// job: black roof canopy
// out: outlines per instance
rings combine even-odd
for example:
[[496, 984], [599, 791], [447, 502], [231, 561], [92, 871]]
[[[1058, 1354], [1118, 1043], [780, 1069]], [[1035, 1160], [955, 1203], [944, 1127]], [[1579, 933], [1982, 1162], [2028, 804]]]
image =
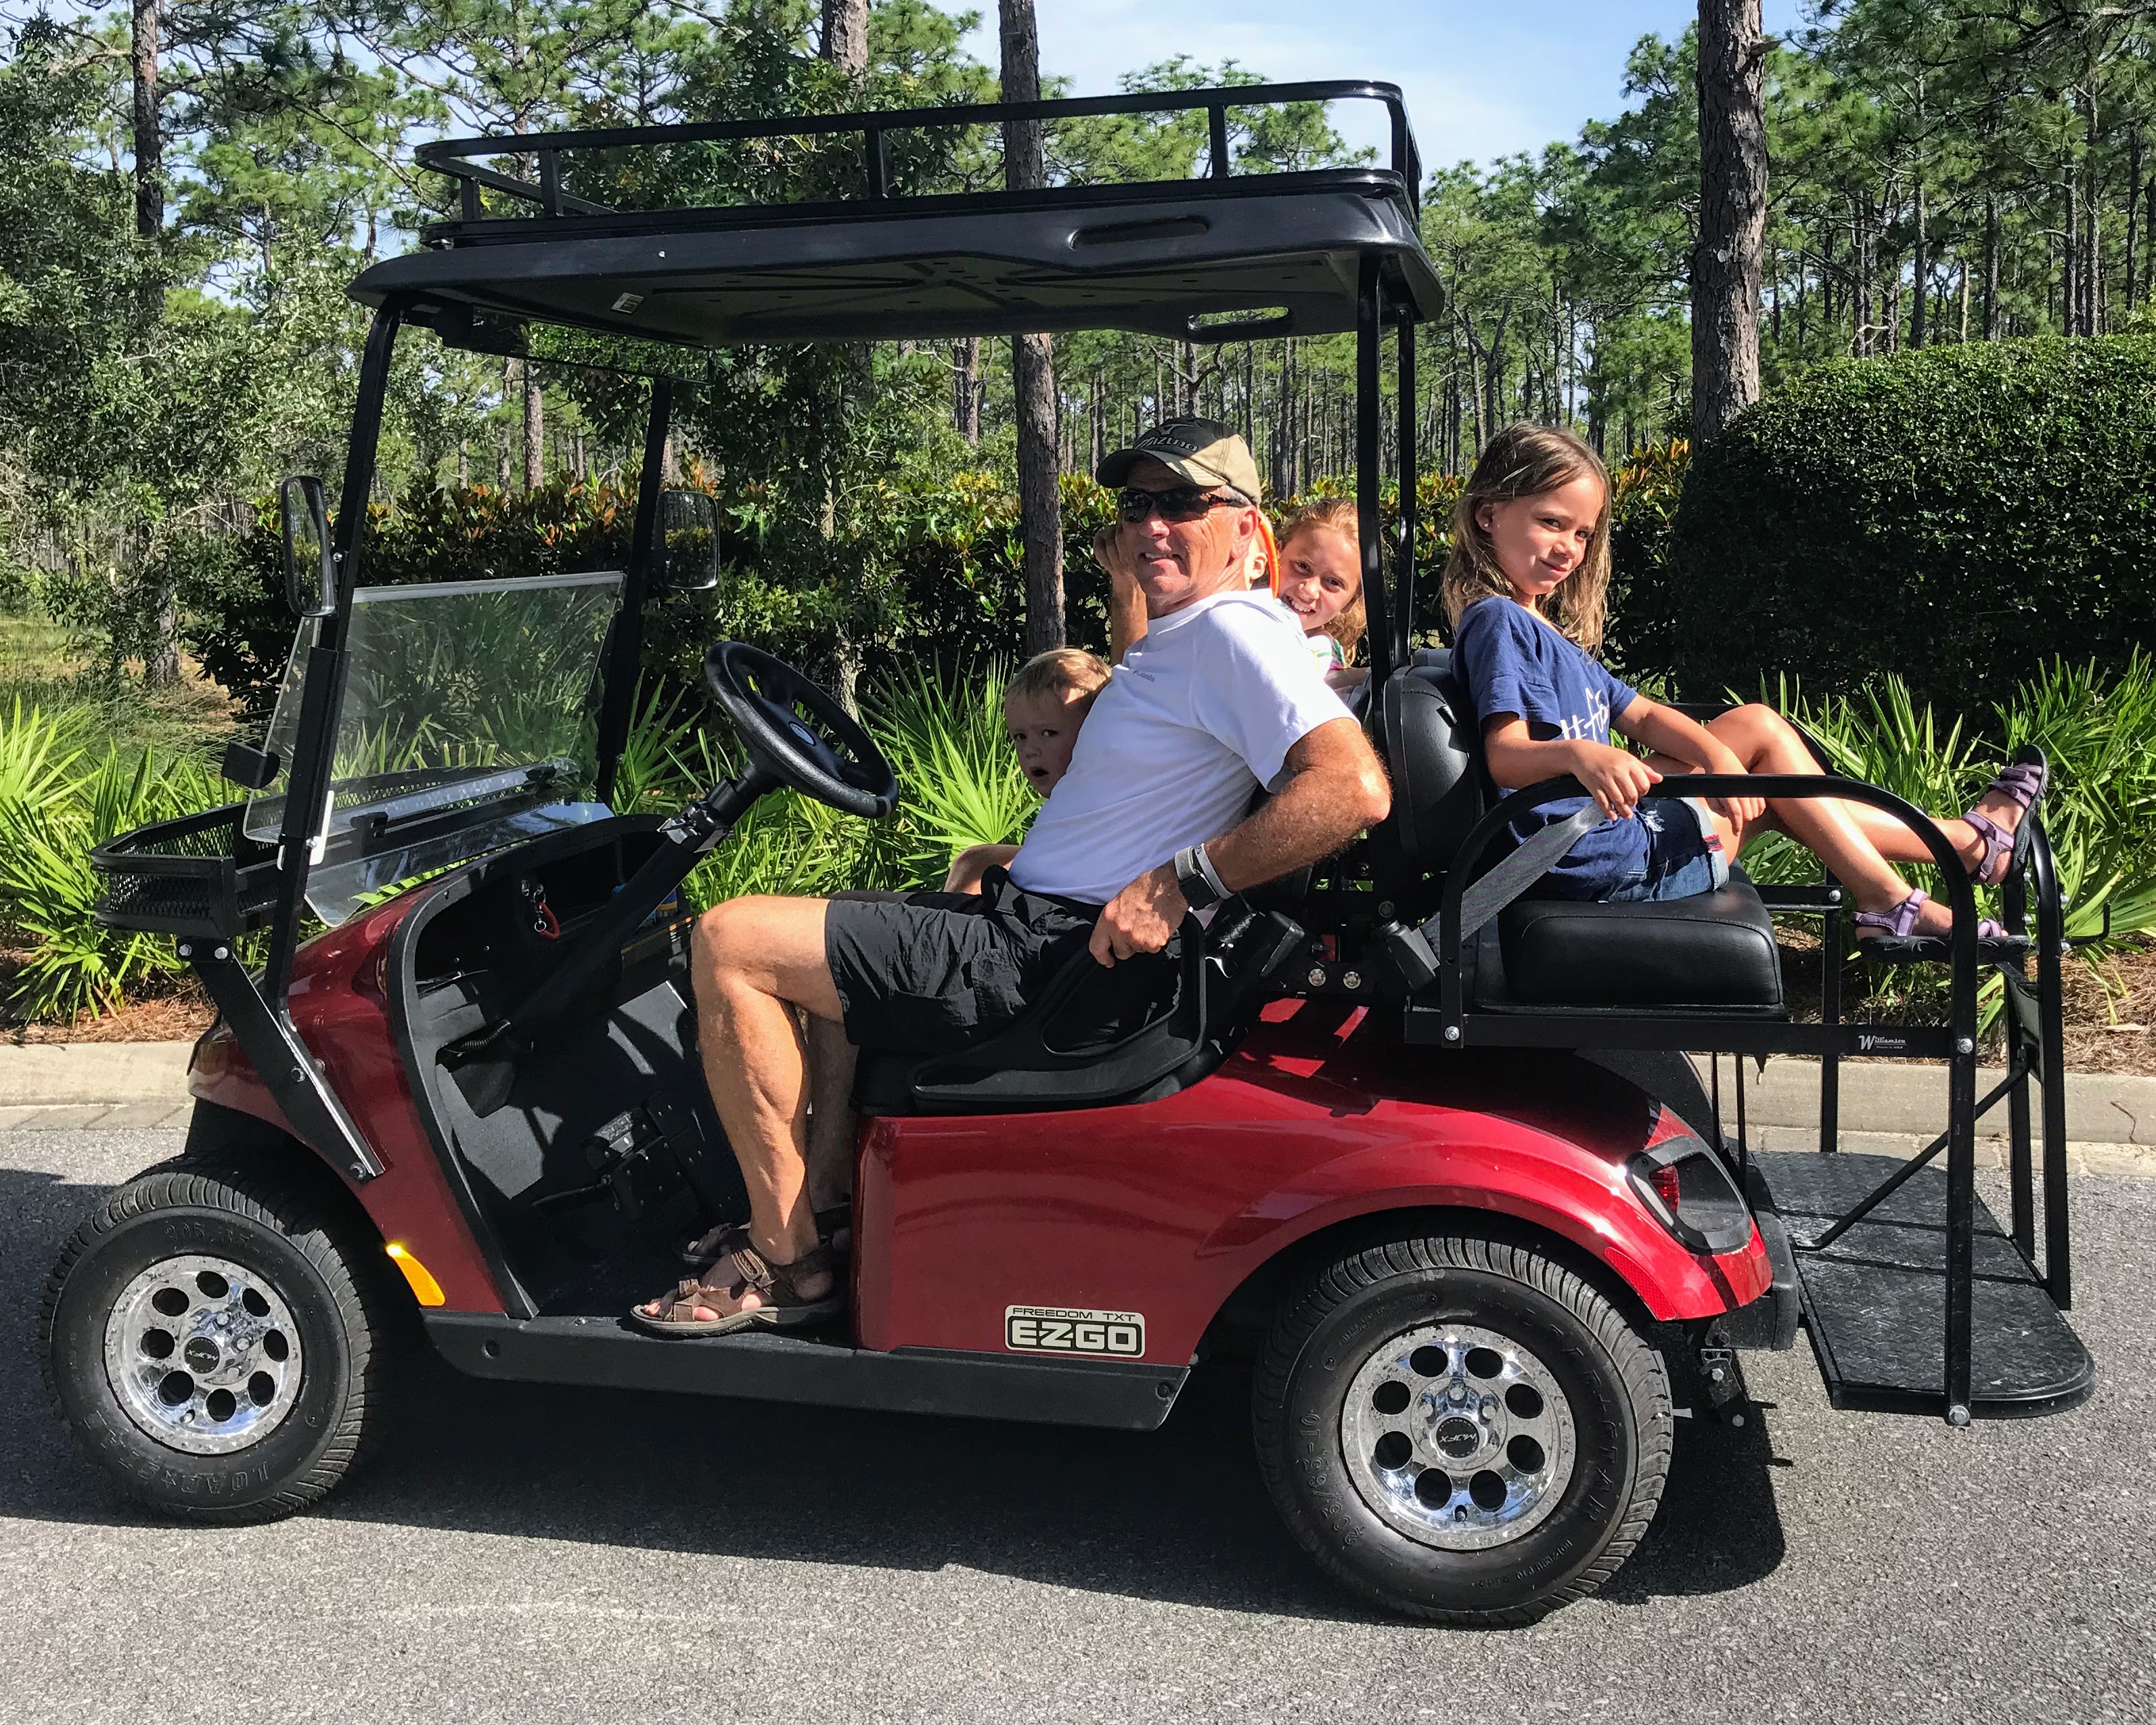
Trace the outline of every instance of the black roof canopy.
[[[475, 346], [475, 323], [539, 321], [696, 347], [816, 340], [917, 339], [1112, 327], [1199, 341], [1348, 331], [1356, 326], [1359, 260], [1377, 256], [1392, 316], [1424, 319], [1437, 313], [1440, 290], [1416, 231], [1419, 165], [1397, 89], [1389, 85], [1326, 83], [639, 129], [464, 140], [423, 146], [420, 160], [459, 182], [463, 214], [427, 230], [425, 249], [377, 264], [352, 285], [361, 300], [408, 300], [415, 319]], [[907, 129], [1199, 109], [1209, 115], [1211, 172], [1199, 179], [893, 197], [884, 187], [884, 139]], [[832, 133], [855, 134], [862, 155], [861, 195], [815, 203], [742, 203], [616, 211], [566, 191], [581, 155], [598, 162], [641, 148]], [[1234, 172], [1227, 146], [1229, 110], [1341, 98], [1382, 101], [1394, 122], [1390, 164], [1288, 172]], [[483, 164], [515, 152], [539, 164], [536, 180], [516, 177]], [[489, 213], [481, 193], [491, 192], [516, 213]]]

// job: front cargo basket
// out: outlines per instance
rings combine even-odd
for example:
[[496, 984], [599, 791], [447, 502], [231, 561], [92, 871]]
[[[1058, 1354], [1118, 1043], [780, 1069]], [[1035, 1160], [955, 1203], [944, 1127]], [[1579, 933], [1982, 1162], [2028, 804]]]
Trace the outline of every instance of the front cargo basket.
[[241, 824], [246, 804], [236, 802], [219, 809], [146, 825], [94, 848], [90, 860], [103, 886], [94, 915], [105, 926], [168, 935], [233, 937], [269, 922], [274, 906], [278, 872], [274, 846], [248, 837]]

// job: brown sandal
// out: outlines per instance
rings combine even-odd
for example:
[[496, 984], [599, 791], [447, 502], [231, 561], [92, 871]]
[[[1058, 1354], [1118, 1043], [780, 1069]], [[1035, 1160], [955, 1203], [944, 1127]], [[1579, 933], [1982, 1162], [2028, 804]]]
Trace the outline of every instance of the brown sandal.
[[[754, 1326], [786, 1327], [808, 1323], [842, 1312], [847, 1301], [843, 1286], [835, 1280], [827, 1296], [807, 1299], [796, 1290], [798, 1281], [834, 1268], [830, 1246], [822, 1243], [789, 1264], [773, 1265], [748, 1242], [745, 1230], [737, 1243], [732, 1244], [711, 1267], [722, 1272], [716, 1281], [694, 1276], [682, 1279], [673, 1290], [644, 1303], [665, 1308], [655, 1315], [638, 1306], [628, 1313], [631, 1322], [652, 1333], [666, 1336], [715, 1336]], [[726, 1306], [739, 1301], [752, 1290], [765, 1302], [756, 1307], [726, 1312]], [[718, 1317], [698, 1319], [698, 1309], [720, 1312]]]
[[[721, 1256], [749, 1242], [746, 1224], [721, 1223], [683, 1244], [678, 1255], [685, 1266], [700, 1271], [712, 1266]], [[851, 1203], [850, 1199], [814, 1213], [814, 1219], [820, 1243], [829, 1245], [838, 1259], [849, 1257], [851, 1240]]]

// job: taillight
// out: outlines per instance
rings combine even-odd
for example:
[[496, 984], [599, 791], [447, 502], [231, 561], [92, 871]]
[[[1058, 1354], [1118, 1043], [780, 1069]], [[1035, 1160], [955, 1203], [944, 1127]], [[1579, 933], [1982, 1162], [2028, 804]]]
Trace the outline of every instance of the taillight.
[[1679, 1209], [1682, 1199], [1681, 1178], [1677, 1168], [1671, 1164], [1655, 1168], [1650, 1177], [1650, 1182], [1663, 1204], [1673, 1215]]
[[1720, 1254], [1742, 1250], [1750, 1240], [1753, 1222], [1748, 1205], [1736, 1188], [1723, 1162], [1700, 1138], [1685, 1133], [1656, 1142], [1632, 1158], [1628, 1169], [1630, 1182], [1648, 1210], [1671, 1235], [1696, 1253]]

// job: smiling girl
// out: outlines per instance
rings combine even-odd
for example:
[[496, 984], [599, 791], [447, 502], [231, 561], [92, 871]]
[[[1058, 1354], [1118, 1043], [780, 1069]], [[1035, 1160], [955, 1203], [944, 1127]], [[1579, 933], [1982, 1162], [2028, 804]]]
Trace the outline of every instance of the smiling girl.
[[[1917, 835], [1886, 811], [1826, 798], [1644, 798], [1647, 789], [1671, 773], [1816, 773], [1820, 770], [1799, 735], [1778, 712], [1754, 703], [1720, 715], [1705, 725], [1638, 693], [1598, 662], [1609, 571], [1609, 490], [1606, 472], [1594, 449], [1568, 433], [1521, 424], [1498, 434], [1484, 449], [1456, 506], [1442, 596], [1455, 627], [1455, 659], [1481, 724], [1489, 775], [1505, 791], [1568, 774], [1578, 779], [1604, 816], [1549, 873], [1543, 889], [1565, 897], [1614, 901], [1677, 899], [1715, 890], [1744, 843], [1761, 831], [1782, 831], [1821, 855], [1856, 900], [1859, 938], [1937, 937], [1951, 932], [1951, 913], [1906, 882], [1892, 861], [1929, 861], [1932, 854]], [[2031, 750], [1993, 779], [1979, 804], [1959, 818], [1934, 820], [1977, 881], [1993, 884], [2006, 874], [2015, 829], [2045, 788], [2041, 755]], [[1512, 825], [1515, 840], [1576, 812], [1588, 799], [1574, 797], [1541, 806]], [[1612, 730], [1646, 747], [1645, 757], [1611, 745]]]
[[1337, 691], [1359, 685], [1368, 673], [1353, 665], [1366, 630], [1359, 542], [1359, 516], [1353, 501], [1323, 498], [1300, 510], [1279, 535], [1280, 575], [1274, 586], [1277, 598], [1295, 616], [1330, 683]]

